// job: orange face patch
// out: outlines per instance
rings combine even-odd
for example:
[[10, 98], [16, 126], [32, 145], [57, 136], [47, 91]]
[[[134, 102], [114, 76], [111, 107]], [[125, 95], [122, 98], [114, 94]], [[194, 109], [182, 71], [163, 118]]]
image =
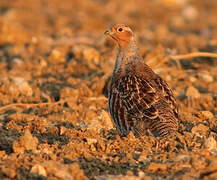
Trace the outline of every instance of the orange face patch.
[[118, 26], [114, 26], [112, 29], [113, 35], [111, 36], [114, 36], [116, 40], [129, 41], [132, 35], [132, 32], [129, 27], [128, 27], [124, 25], [116, 25]]
[[112, 32], [111, 37], [117, 41], [121, 49], [123, 49], [127, 47], [130, 42], [132, 35], [133, 35], [131, 30], [128, 26], [122, 25], [116, 25], [118, 26], [114, 26], [111, 30]]

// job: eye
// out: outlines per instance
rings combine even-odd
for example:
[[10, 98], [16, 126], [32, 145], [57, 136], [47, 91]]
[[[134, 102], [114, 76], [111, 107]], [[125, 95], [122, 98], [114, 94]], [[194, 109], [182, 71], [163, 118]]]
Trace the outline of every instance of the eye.
[[121, 32], [123, 31], [123, 28], [118, 28], [118, 31]]

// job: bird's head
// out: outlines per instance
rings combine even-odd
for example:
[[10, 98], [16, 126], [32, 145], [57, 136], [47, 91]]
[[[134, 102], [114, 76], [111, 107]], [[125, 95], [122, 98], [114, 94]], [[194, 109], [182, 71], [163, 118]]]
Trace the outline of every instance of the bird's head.
[[106, 31], [105, 32], [104, 34], [109, 36], [113, 38], [118, 44], [121, 50], [124, 50], [127, 46], [128, 48], [128, 46], [134, 38], [133, 39], [133, 34], [132, 30], [127, 26], [122, 24], [120, 25], [115, 25], [115, 26], [111, 28]]

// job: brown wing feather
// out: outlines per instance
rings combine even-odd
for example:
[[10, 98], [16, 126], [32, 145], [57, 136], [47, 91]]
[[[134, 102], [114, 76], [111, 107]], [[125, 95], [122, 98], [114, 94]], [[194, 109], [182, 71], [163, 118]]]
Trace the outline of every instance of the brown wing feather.
[[[164, 83], [161, 79], [156, 79], [154, 84], [150, 81], [144, 80], [136, 76], [124, 76], [116, 81], [113, 85], [110, 94], [109, 98], [110, 110], [114, 122], [117, 128], [122, 134], [127, 135], [129, 132], [129, 130], [132, 130], [136, 136], [146, 133], [145, 131], [148, 129], [155, 135], [159, 136], [163, 136], [167, 135], [171, 131], [177, 129], [177, 120], [173, 113], [176, 112], [175, 102], [173, 99], [172, 94], [168, 87]], [[156, 86], [157, 82], [160, 85]]]
[[168, 103], [170, 107], [173, 111], [175, 116], [178, 120], [179, 116], [178, 118], [178, 109], [173, 93], [166, 82], [167, 81], [165, 81], [160, 77], [159, 77], [155, 80], [156, 82], [156, 84], [160, 90], [162, 94], [162, 95], [167, 103]]

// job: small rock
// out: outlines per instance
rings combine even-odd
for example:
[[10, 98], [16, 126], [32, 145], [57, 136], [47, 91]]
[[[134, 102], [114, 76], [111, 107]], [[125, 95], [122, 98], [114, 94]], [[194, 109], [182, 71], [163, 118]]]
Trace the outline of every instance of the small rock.
[[209, 74], [206, 74], [202, 75], [202, 78], [207, 82], [213, 82], [214, 78], [210, 75]]
[[198, 12], [196, 8], [192, 6], [188, 5], [190, 6], [185, 7], [182, 12], [183, 17], [187, 20], [192, 21], [194, 21], [198, 16]]
[[150, 163], [150, 164], [147, 169], [147, 171], [153, 172], [162, 171], [167, 171], [168, 165], [167, 164], [153, 163], [154, 162]]
[[186, 96], [194, 98], [199, 98], [200, 97], [200, 93], [199, 92], [195, 87], [191, 86], [189, 87], [188, 87], [186, 92]]
[[46, 170], [47, 174], [55, 179], [66, 180], [78, 180], [83, 179], [81, 180], [86, 180], [88, 179], [85, 175], [83, 171], [80, 167], [79, 164], [74, 163], [69, 165], [63, 164], [59, 162], [52, 160], [48, 161], [46, 161], [43, 165], [43, 166]]
[[166, 81], [171, 81], [172, 79], [170, 75], [167, 75], [165, 78]]
[[38, 43], [38, 38], [34, 36], [31, 38], [31, 42], [34, 44]]
[[105, 176], [99, 176], [95, 179], [100, 180], [140, 180], [144, 179], [147, 180], [151, 180], [151, 177], [150, 179], [146, 178], [146, 176], [141, 178], [137, 176], [133, 176], [125, 175], [126, 176], [122, 175], [115, 175], [117, 176], [113, 175], [105, 175], [107, 176], [103, 175]]
[[[207, 174], [207, 176], [206, 177], [208, 178], [203, 178], [203, 179], [208, 180], [215, 180], [216, 178], [216, 176], [215, 176], [211, 178], [208, 177], [212, 177], [208, 174], [215, 175], [217, 175], [216, 171], [217, 173], [217, 162], [215, 157], [212, 158], [214, 158], [213, 161], [211, 161], [207, 167], [203, 169], [201, 173], [203, 174]], [[211, 172], [213, 173], [210, 173]]]
[[178, 15], [171, 17], [171, 25], [176, 28], [181, 28], [185, 25], [184, 18]]
[[176, 161], [178, 162], [183, 161], [189, 160], [192, 158], [190, 156], [183, 154], [181, 154], [177, 156], [175, 160]]
[[99, 63], [100, 54], [99, 53], [96, 49], [92, 48], [85, 48], [83, 52], [84, 59], [89, 60], [87, 61], [92, 61], [97, 64]]
[[45, 59], [40, 59], [40, 67], [43, 68], [47, 67], [47, 61], [43, 60]]
[[88, 146], [89, 145], [96, 144], [97, 143], [97, 139], [91, 138], [86, 138]]
[[14, 65], [18, 65], [19, 66], [23, 64], [23, 61], [19, 58], [14, 58], [12, 61], [12, 62]]
[[94, 62], [96, 64], [100, 63], [99, 62], [100, 57], [100, 53], [94, 48], [86, 46], [84, 46], [80, 45], [82, 46], [77, 46], [73, 47], [72, 51], [76, 59], [82, 59], [82, 58], [90, 62]]
[[141, 162], [143, 162], [147, 160], [147, 155], [141, 154], [139, 157], [138, 161]]
[[64, 53], [59, 50], [55, 49], [54, 48], [51, 52], [50, 56], [49, 57], [50, 60], [54, 62], [59, 63], [65, 62], [65, 58]]
[[76, 47], [73, 47], [72, 51], [76, 59], [81, 59], [82, 57], [82, 47], [78, 46], [74, 46]]
[[31, 132], [27, 129], [22, 137], [21, 136], [19, 140], [14, 142], [13, 144], [13, 148], [14, 152], [21, 153], [22, 153], [26, 150], [33, 150], [33, 151], [37, 149], [38, 144], [38, 140], [37, 138], [32, 136]]
[[191, 132], [194, 134], [198, 133], [204, 136], [209, 128], [206, 126], [202, 124], [200, 124], [196, 126], [191, 129]]
[[196, 82], [198, 80], [194, 77], [191, 77], [189, 78], [191, 82]]
[[171, 7], [172, 5], [172, 7], [175, 6], [184, 6], [186, 4], [187, 0], [160, 0], [160, 1], [163, 5]]
[[[7, 179], [15, 179], [15, 177], [17, 174], [16, 173], [16, 169], [11, 167], [10, 165], [10, 167], [2, 166], [1, 169], [2, 174], [4, 174], [8, 176], [9, 178]], [[6, 179], [5, 177], [4, 179]]]
[[97, 118], [93, 118], [91, 121], [90, 126], [89, 124], [88, 128], [91, 129], [96, 132], [100, 133], [100, 131], [102, 128], [108, 130], [108, 129], [112, 129], [114, 127], [112, 121], [112, 120], [108, 112], [103, 110], [101, 112]]
[[217, 143], [214, 137], [211, 136], [207, 139], [206, 140], [204, 146], [204, 148], [210, 150], [210, 151], [213, 150], [217, 150]]
[[138, 173], [138, 178], [139, 176], [140, 180], [152, 180], [151, 176], [146, 175], [143, 171], [140, 170]]
[[0, 159], [4, 157], [6, 154], [5, 150], [0, 150]]
[[212, 119], [214, 117], [212, 113], [209, 111], [201, 111], [201, 113], [204, 117], [208, 119]]
[[[211, 179], [209, 180], [215, 180], [217, 176], [217, 172], [215, 171], [212, 173], [208, 173], [207, 177], [206, 175], [207, 179], [207, 180]], [[206, 180], [205, 177], [204, 179]]]
[[31, 169], [31, 173], [36, 173], [42, 176], [45, 176], [46, 178], [47, 174], [46, 171], [44, 167], [38, 164], [34, 165]]
[[139, 171], [138, 174], [139, 177], [144, 177], [145, 175], [146, 174], [142, 171]]
[[134, 175], [132, 171], [128, 170], [127, 169], [126, 175], [129, 176], [133, 176]]
[[110, 114], [109, 113], [109, 112], [102, 110], [100, 115], [101, 121], [103, 124], [105, 128], [106, 126], [106, 129], [110, 129], [114, 127], [113, 126]]
[[60, 129], [60, 135], [63, 135], [67, 130], [67, 128], [63, 126], [61, 126]]
[[14, 79], [12, 80], [14, 84], [13, 84], [9, 87], [9, 91], [13, 94], [17, 94], [15, 93], [20, 92], [22, 95], [31, 96], [33, 95], [33, 91], [31, 87], [25, 79], [21, 77], [14, 77], [16, 78], [12, 78]]

